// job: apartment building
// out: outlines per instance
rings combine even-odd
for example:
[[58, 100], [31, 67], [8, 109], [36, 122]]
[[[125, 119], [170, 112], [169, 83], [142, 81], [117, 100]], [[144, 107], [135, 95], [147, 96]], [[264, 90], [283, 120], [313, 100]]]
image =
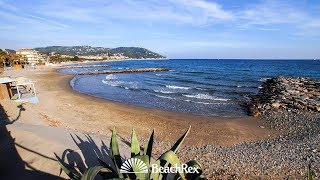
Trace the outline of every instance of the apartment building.
[[46, 55], [44, 55], [35, 50], [26, 48], [22, 48], [24, 49], [20, 49], [16, 51], [16, 55], [17, 54], [27, 57], [27, 60], [29, 64], [35, 64], [41, 62], [45, 62], [46, 60]]

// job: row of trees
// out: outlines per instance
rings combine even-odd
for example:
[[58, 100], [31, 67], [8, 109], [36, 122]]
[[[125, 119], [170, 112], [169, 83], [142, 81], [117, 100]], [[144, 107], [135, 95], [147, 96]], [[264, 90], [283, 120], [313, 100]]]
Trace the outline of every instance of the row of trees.
[[49, 61], [53, 63], [58, 63], [70, 61], [78, 61], [81, 59], [77, 56], [71, 57], [62, 57], [62, 56], [58, 54], [56, 55], [50, 56]]
[[27, 62], [27, 58], [28, 57], [17, 54], [8, 53], [0, 49], [0, 65], [3, 66], [1, 65], [8, 66], [12, 66], [14, 64], [25, 64], [23, 63]]
[[[26, 56], [24, 56], [17, 54], [9, 53], [0, 49], [0, 66], [12, 66], [15, 64], [24, 64], [28, 62], [27, 60], [28, 60]], [[62, 57], [62, 56], [58, 54], [56, 55], [50, 56], [49, 61], [53, 63], [58, 63], [70, 61], [78, 61], [81, 59], [77, 56], [71, 57]]]

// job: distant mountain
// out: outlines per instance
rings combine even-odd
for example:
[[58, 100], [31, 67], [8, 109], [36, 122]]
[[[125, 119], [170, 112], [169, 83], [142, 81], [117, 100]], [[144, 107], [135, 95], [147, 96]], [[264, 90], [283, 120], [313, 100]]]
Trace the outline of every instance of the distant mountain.
[[16, 51], [11, 49], [4, 49], [8, 52], [14, 54], [16, 53]]
[[45, 47], [33, 48], [41, 53], [48, 54], [52, 52], [54, 52], [63, 55], [68, 55], [72, 56], [79, 55], [94, 55], [103, 54], [108, 52], [109, 48], [100, 47], [82, 46], [47, 46], [49, 47]]
[[115, 54], [121, 54], [126, 57], [135, 59], [158, 58], [165, 58], [165, 57], [157, 53], [151, 51], [147, 49], [138, 47], [129, 47], [107, 48], [101, 47], [81, 46], [47, 46], [49, 47], [45, 47], [33, 48], [41, 53], [48, 54], [52, 52], [58, 53], [62, 55], [67, 55], [74, 56], [76, 55], [81, 56], [96, 55], [107, 56], [111, 56]]

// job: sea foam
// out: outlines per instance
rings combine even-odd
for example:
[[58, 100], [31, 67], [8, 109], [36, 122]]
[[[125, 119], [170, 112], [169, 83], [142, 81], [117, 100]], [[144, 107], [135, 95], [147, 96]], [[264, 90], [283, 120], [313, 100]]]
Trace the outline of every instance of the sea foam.
[[74, 77], [70, 82], [71, 87], [74, 88], [75, 83], [76, 79], [76, 77]]
[[121, 81], [114, 81], [106, 80], [102, 80], [102, 84], [103, 83], [107, 85], [115, 87], [120, 86], [120, 84], [124, 83]]
[[187, 90], [192, 88], [190, 87], [176, 86], [174, 86], [176, 85], [164, 85], [168, 88], [173, 89], [182, 89]]
[[162, 90], [153, 90], [154, 92], [166, 94], [171, 94], [176, 92]]
[[156, 95], [155, 96], [162, 98], [175, 100], [175, 98], [170, 97], [166, 96]]
[[110, 74], [106, 76], [105, 79], [108, 80], [112, 80], [117, 79], [117, 76], [113, 74]]
[[191, 98], [201, 99], [208, 100], [224, 101], [227, 101], [231, 99], [221, 98], [217, 97], [209, 95], [210, 94], [196, 94], [192, 95], [186, 94], [187, 95], [183, 95], [183, 96]]

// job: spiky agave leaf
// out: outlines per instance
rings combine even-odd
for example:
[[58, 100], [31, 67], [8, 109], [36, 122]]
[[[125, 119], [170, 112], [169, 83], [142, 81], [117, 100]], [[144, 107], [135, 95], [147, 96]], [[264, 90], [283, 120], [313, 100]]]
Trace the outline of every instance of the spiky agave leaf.
[[[173, 146], [172, 145], [171, 151], [175, 153], [174, 154], [178, 151], [181, 145], [188, 134], [191, 128], [191, 125], [186, 132], [179, 138]], [[160, 158], [165, 155], [165, 154], [169, 152], [168, 150], [167, 152], [162, 155], [156, 162], [155, 164], [159, 167], [159, 166], [168, 167], [168, 166], [170, 162], [167, 161], [167, 162], [160, 161]], [[162, 174], [156, 173], [152, 173], [151, 175], [151, 179], [152, 179], [156, 180], [165, 178]], [[180, 178], [184, 179], [183, 175], [179, 173], [178, 173], [176, 177], [182, 179]], [[165, 174], [164, 176], [166, 176]]]
[[154, 133], [155, 131], [153, 130], [150, 136], [148, 141], [145, 146], [144, 151], [144, 155], [147, 155], [149, 158], [149, 162], [151, 162], [152, 153], [152, 149], [154, 140]]
[[110, 144], [110, 152], [111, 150], [110, 155], [111, 159], [112, 159], [117, 171], [117, 173], [119, 177], [119, 178], [123, 178], [123, 176], [120, 172], [119, 168], [121, 167], [122, 163], [121, 157], [120, 155], [119, 148], [117, 140], [116, 129], [114, 128], [112, 132], [112, 134]]
[[136, 175], [136, 179], [143, 180], [148, 180], [149, 178], [149, 171], [150, 167], [149, 158], [147, 155], [142, 155], [141, 156], [137, 156], [133, 157], [139, 159], [143, 161], [147, 167], [148, 171], [147, 173], [138, 173], [140, 169], [138, 169], [138, 168], [134, 166], [133, 169], [134, 172], [136, 172], [135, 175]]
[[111, 170], [113, 175], [116, 176], [118, 175], [116, 170], [114, 170], [114, 168], [109, 164], [105, 162], [99, 158], [98, 159], [98, 160], [101, 166], [105, 167], [106, 168]]
[[[151, 172], [150, 177], [150, 179], [154, 180], [158, 180], [161, 179], [160, 174], [159, 172]], [[160, 167], [161, 165], [160, 166], [161, 162], [159, 159], [154, 163], [156, 167]]]
[[178, 153], [177, 152], [179, 149], [184, 140], [188, 134], [191, 128], [191, 125], [186, 132], [180, 137], [172, 147], [171, 149], [174, 153]]
[[116, 133], [116, 129], [114, 128], [112, 132], [112, 134], [110, 144], [110, 157], [113, 158], [114, 158], [114, 155], [120, 154], [119, 151], [118, 144], [116, 136], [117, 135]]
[[[59, 164], [61, 168], [60, 173], [61, 175], [61, 170], [65, 172], [72, 180], [79, 180], [81, 176], [81, 175], [75, 168], [64, 162], [64, 160], [60, 158], [59, 157], [56, 153], [54, 153], [58, 162], [58, 164]], [[65, 155], [65, 152], [64, 153]]]
[[131, 136], [131, 158], [136, 157], [134, 156], [139, 156], [140, 154], [140, 147], [139, 142], [137, 138], [135, 130], [133, 128]]
[[308, 165], [307, 173], [308, 175], [308, 180], [313, 180], [313, 173], [310, 162]]
[[[171, 149], [160, 156], [158, 160], [156, 162], [157, 167], [161, 167], [166, 168], [170, 166], [168, 165], [174, 166], [181, 167], [181, 170], [182, 169], [180, 161], [177, 155]], [[153, 172], [151, 174], [151, 178], [149, 179], [153, 179], [156, 180], [166, 178], [166, 175], [163, 175], [159, 173]], [[177, 174], [180, 180], [181, 179], [185, 179], [183, 172], [179, 172], [178, 170]]]
[[186, 163], [188, 167], [192, 167], [192, 168], [197, 170], [200, 173], [187, 173], [186, 175], [186, 179], [189, 180], [201, 179], [205, 179], [202, 175], [201, 177], [202, 173], [202, 167], [200, 163], [194, 160], [192, 160]]
[[99, 172], [105, 173], [110, 172], [112, 171], [108, 169], [103, 167], [104, 166], [93, 166], [95, 167], [88, 168], [85, 172], [81, 178], [81, 180], [92, 180], [96, 177]]

